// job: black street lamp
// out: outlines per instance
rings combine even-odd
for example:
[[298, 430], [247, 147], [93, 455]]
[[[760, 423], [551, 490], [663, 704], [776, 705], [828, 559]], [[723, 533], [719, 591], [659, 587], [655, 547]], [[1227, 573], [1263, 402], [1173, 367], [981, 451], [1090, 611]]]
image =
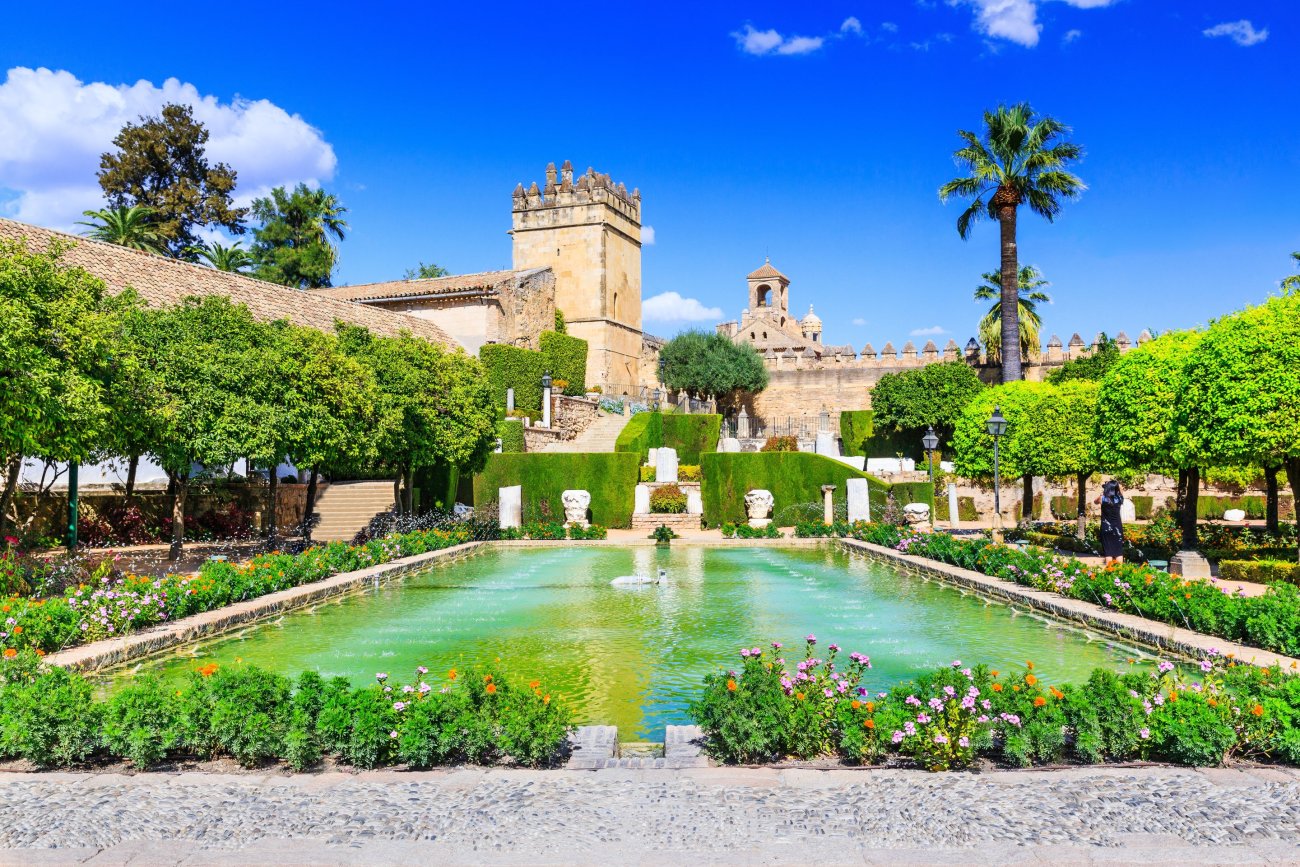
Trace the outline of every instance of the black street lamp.
[[930, 482], [933, 487], [934, 481], [934, 472], [933, 453], [939, 444], [939, 440], [932, 426], [928, 426], [927, 430], [923, 438], [922, 442], [928, 457]]
[[552, 388], [552, 378], [550, 372], [546, 371], [543, 376], [541, 382], [543, 390]]
[[993, 413], [986, 423], [986, 429], [993, 438], [993, 460], [994, 482], [995, 511], [994, 524], [994, 540], [1000, 542], [1001, 536], [1000, 487], [998, 441], [1001, 436], [1005, 434], [1008, 422], [1001, 413], [1000, 408], [995, 406]]

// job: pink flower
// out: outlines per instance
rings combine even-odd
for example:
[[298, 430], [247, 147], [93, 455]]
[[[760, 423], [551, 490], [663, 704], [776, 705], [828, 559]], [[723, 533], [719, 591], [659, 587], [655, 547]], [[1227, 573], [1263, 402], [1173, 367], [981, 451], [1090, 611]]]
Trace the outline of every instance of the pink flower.
[[816, 645], [817, 640], [814, 634], [809, 634], [806, 638], [807, 643], [811, 645]]

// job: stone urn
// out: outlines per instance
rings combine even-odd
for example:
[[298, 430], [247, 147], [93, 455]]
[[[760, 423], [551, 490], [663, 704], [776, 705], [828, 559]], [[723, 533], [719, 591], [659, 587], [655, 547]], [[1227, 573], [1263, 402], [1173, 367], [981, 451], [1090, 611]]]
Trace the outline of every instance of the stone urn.
[[930, 507], [924, 503], [910, 503], [903, 507], [903, 514], [906, 524], [916, 532], [927, 533], [931, 532], [932, 528], [930, 521]]
[[770, 491], [759, 489], [748, 491], [745, 497], [745, 504], [749, 520], [748, 525], [754, 528], [766, 528], [771, 522], [770, 516], [774, 503], [774, 498]]
[[566, 524], [578, 524], [584, 528], [588, 527], [587, 512], [590, 505], [591, 497], [587, 490], [567, 490], [562, 493], [562, 502], [565, 513]]

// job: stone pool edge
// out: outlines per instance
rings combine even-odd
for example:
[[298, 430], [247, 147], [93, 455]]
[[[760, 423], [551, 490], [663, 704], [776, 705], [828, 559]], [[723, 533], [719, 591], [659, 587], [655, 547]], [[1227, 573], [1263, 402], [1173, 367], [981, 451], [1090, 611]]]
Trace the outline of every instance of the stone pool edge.
[[455, 559], [491, 543], [482, 541], [474, 541], [333, 576], [155, 626], [116, 638], [106, 639], [48, 654], [44, 659], [48, 663], [79, 671], [91, 671], [124, 663], [200, 639], [211, 637], [268, 617], [341, 595], [378, 581], [387, 581], [444, 560]]
[[845, 538], [839, 540], [843, 548], [899, 565], [1000, 600], [1023, 604], [1061, 620], [1085, 625], [1138, 644], [1169, 651], [1191, 659], [1202, 659], [1212, 647], [1222, 654], [1232, 654], [1235, 660], [1266, 668], [1275, 664], [1285, 668], [1300, 668], [1300, 660], [1276, 653], [1142, 617], [1109, 610], [1095, 604], [1067, 598], [1053, 592], [1037, 590], [985, 574], [858, 540]]

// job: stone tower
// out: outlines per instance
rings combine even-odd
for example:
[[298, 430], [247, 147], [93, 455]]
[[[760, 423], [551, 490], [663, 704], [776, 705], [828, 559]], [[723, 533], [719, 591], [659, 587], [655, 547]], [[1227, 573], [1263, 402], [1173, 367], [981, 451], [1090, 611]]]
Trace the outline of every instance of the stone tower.
[[788, 295], [789, 279], [770, 264], [770, 259], [766, 259], [764, 265], [747, 276], [749, 288], [749, 309], [755, 312], [763, 308], [770, 308], [782, 316], [788, 315]]
[[566, 160], [558, 173], [553, 162], [547, 166], [545, 187], [517, 185], [513, 195], [513, 269], [550, 267], [556, 279], [556, 307], [564, 313], [569, 334], [589, 341], [587, 385], [600, 385], [608, 394], [636, 393], [642, 349], [641, 274], [641, 195], [590, 168], [575, 181], [571, 163]]

